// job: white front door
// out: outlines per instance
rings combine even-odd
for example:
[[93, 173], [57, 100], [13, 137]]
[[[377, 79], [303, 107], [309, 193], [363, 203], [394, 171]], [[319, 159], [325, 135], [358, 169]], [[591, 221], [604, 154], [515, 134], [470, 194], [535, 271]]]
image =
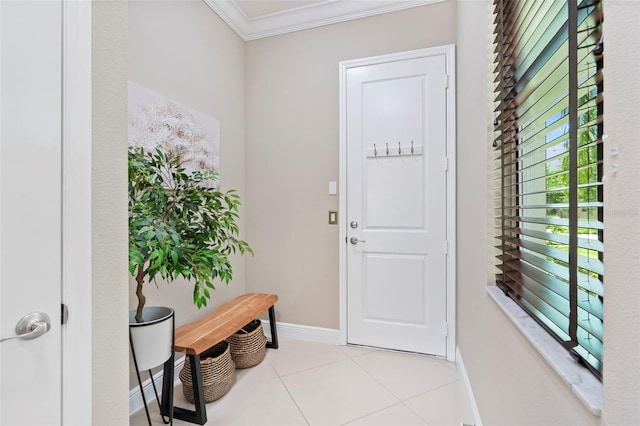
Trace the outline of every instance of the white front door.
[[447, 352], [447, 157], [447, 63], [445, 54], [347, 68], [346, 74], [346, 182], [347, 290], [347, 339], [349, 343], [445, 356]]
[[16, 336], [16, 323], [25, 315], [34, 312], [46, 313], [50, 318], [50, 331], [32, 340], [11, 339], [0, 342], [0, 425], [55, 425], [61, 423], [61, 180], [62, 5], [60, 0], [41, 1], [0, 1], [0, 294], [0, 338]]

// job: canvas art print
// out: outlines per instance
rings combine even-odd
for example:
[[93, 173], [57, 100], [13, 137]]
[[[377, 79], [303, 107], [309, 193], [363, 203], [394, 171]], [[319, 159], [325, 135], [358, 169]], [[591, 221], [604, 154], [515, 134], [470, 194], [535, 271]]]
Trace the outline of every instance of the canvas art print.
[[159, 149], [173, 156], [180, 156], [182, 165], [187, 171], [202, 170], [211, 170], [219, 172], [220, 132], [220, 125], [218, 120], [179, 104], [161, 95], [133, 83], [129, 83], [128, 88], [129, 99], [128, 104], [129, 121], [128, 132], [129, 146], [140, 147], [149, 152]]

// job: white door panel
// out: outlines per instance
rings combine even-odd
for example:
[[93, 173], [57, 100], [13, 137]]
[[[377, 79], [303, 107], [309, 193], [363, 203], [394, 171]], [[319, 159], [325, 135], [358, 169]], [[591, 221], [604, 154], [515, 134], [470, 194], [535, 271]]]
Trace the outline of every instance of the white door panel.
[[357, 222], [357, 228], [348, 227], [347, 236], [359, 239], [358, 244], [347, 244], [347, 341], [351, 343], [440, 355], [446, 355], [446, 313], [447, 299], [446, 270], [446, 80], [446, 63], [444, 55], [439, 55], [351, 68], [347, 70], [346, 81], [347, 222]]
[[61, 289], [61, 199], [62, 7], [60, 0], [43, 1], [0, 1], [0, 277], [0, 338], [16, 335], [15, 325], [24, 315], [35, 311], [44, 312], [52, 319], [50, 332], [32, 340], [8, 340], [0, 343], [0, 425], [55, 425], [61, 422], [61, 327], [60, 323]]
[[[426, 256], [414, 255], [364, 254], [363, 279], [368, 282], [363, 294], [364, 321], [379, 321], [395, 323], [420, 325], [424, 323], [426, 318], [425, 307], [423, 303], [425, 290], [423, 285], [427, 271]], [[388, 285], [395, 282], [403, 282], [403, 292], [398, 292], [394, 286]]]

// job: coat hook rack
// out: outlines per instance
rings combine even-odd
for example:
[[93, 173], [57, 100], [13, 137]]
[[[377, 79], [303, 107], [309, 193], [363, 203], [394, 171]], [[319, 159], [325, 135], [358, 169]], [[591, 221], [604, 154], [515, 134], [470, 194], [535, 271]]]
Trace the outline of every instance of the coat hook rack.
[[422, 146], [414, 144], [414, 140], [412, 140], [404, 146], [400, 140], [398, 143], [397, 151], [393, 148], [389, 148], [389, 143], [385, 142], [385, 148], [383, 153], [379, 153], [377, 147], [377, 143], [372, 144], [372, 148], [366, 148], [366, 157], [405, 157], [420, 155], [422, 154]]

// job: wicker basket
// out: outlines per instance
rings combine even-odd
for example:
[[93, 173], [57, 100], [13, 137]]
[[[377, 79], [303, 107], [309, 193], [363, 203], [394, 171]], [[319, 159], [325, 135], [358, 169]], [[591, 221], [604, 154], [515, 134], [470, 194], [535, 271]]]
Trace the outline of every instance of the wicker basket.
[[[233, 384], [235, 379], [235, 365], [231, 357], [228, 343], [224, 341], [201, 354], [201, 370], [204, 394], [204, 398], [207, 403], [217, 400], [227, 393]], [[185, 363], [179, 375], [179, 377], [183, 384], [183, 394], [189, 402], [194, 403], [194, 394], [191, 374], [190, 357], [188, 354], [185, 358]]]
[[264, 335], [260, 320], [256, 319], [245, 326], [228, 339], [231, 355], [238, 369], [246, 368], [254, 366], [258, 364], [264, 359], [266, 352], [266, 345], [267, 339]]

